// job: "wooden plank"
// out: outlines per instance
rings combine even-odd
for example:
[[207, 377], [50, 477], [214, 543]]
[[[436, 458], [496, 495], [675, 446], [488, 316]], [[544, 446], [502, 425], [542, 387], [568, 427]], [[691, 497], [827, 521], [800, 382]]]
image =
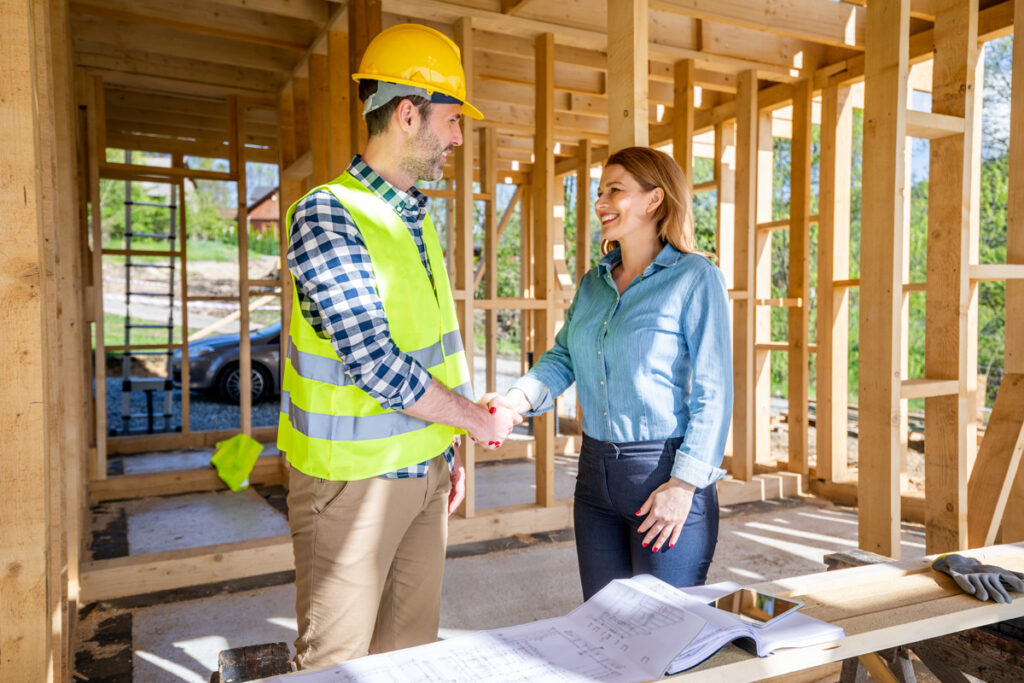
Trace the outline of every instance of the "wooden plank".
[[94, 355], [92, 360], [95, 385], [93, 406], [94, 424], [93, 431], [95, 448], [87, 464], [87, 479], [91, 481], [105, 478], [107, 466], [107, 402], [106, 379], [105, 326], [100, 322], [103, 309], [102, 252], [103, 237], [102, 226], [102, 207], [100, 199], [100, 165], [106, 154], [104, 83], [102, 77], [93, 77], [89, 82], [87, 108], [87, 154], [88, 188], [92, 242], [91, 261], [92, 271]]
[[[177, 495], [185, 493], [224, 490], [228, 488], [212, 467], [206, 468], [113, 476], [101, 481], [91, 482], [88, 487], [88, 499], [91, 506], [105, 501], [133, 499], [155, 496]], [[248, 477], [251, 485], [286, 485], [287, 481], [282, 475], [282, 457], [278, 455], [259, 457]]]
[[293, 161], [293, 163], [281, 170], [281, 178], [285, 180], [296, 181], [304, 181], [312, 175], [313, 171], [313, 155], [312, 150], [307, 149], [303, 154]]
[[[746, 71], [739, 74], [736, 113], [737, 125], [735, 187], [734, 288], [753, 292], [755, 272], [754, 256], [755, 244], [757, 173], [758, 153], [757, 79], [754, 72]], [[733, 382], [734, 386], [732, 476], [741, 481], [748, 481], [753, 475], [755, 445], [754, 420], [754, 381], [755, 307], [752, 301], [744, 299], [733, 299]]]
[[309, 126], [311, 140], [310, 144], [313, 166], [310, 182], [311, 186], [323, 184], [331, 180], [330, 161], [331, 142], [329, 126], [330, 104], [328, 88], [329, 82], [327, 56], [314, 53], [309, 56], [310, 89]]
[[[736, 226], [735, 213], [736, 191], [736, 129], [733, 123], [723, 123], [715, 127], [714, 181], [716, 192], [716, 262], [722, 272], [728, 290], [734, 289], [734, 276], [736, 253]], [[733, 426], [730, 422], [724, 453], [733, 453]], [[734, 334], [734, 311], [730, 305], [729, 310], [730, 335]], [[700, 191], [701, 183], [694, 188], [695, 192]]]
[[[1024, 265], [1024, 65], [1024, 40], [1014, 42], [1012, 55], [1013, 63], [1019, 66], [1012, 74], [1011, 94], [1009, 164], [1007, 215], [1006, 262], [1018, 268]], [[1024, 373], [1024, 280], [1008, 280], [1005, 287], [1004, 344], [1004, 368], [1006, 372]], [[1006, 542], [1024, 541], [1024, 515], [1010, 515], [1004, 518], [1002, 529], [1002, 539]], [[1024, 509], [1024, 477], [1018, 476], [1011, 493], [1008, 505], [1014, 510]], [[1015, 2], [1012, 16], [1014, 25], [1024, 26], [1024, 2]]]
[[228, 99], [229, 120], [232, 124], [232, 170], [237, 178], [236, 184], [237, 212], [236, 216], [238, 241], [239, 315], [240, 342], [239, 355], [240, 389], [239, 404], [241, 433], [252, 436], [251, 353], [249, 291], [249, 246], [247, 186], [245, 149], [243, 144], [245, 125], [236, 96]]
[[973, 264], [969, 265], [969, 277], [971, 282], [994, 281], [1007, 281], [1007, 287], [1010, 288], [1010, 281], [1015, 280], [1024, 280], [1024, 264], [1018, 263], [1009, 263], [1005, 264]]
[[160, 179], [165, 181], [181, 177], [195, 179], [222, 180], [227, 181], [236, 180], [232, 172], [222, 172], [199, 169], [148, 166], [133, 164], [115, 163], [99, 161], [99, 177], [123, 180], [133, 180]]
[[[754, 342], [753, 391], [755, 411], [753, 425], [754, 455], [755, 463], [772, 461], [770, 404], [771, 400], [771, 357], [760, 344], [771, 339], [771, 311], [756, 304], [758, 295], [770, 294], [772, 284], [772, 273], [771, 234], [756, 229], [753, 240], [754, 281], [748, 297], [754, 306]], [[771, 132], [772, 114], [762, 111], [758, 113], [756, 197], [756, 219], [759, 224], [772, 216], [773, 206], [774, 142]]]
[[959, 384], [958, 380], [928, 379], [914, 379], [902, 380], [900, 390], [900, 397], [904, 399], [955, 396], [959, 394]]
[[909, 0], [897, 0], [890, 3], [870, 3], [867, 8], [867, 30], [865, 60], [865, 90], [860, 321], [859, 434], [860, 469], [859, 546], [864, 550], [897, 558], [900, 552], [899, 501], [899, 347], [903, 213], [904, 171], [903, 153], [905, 140], [909, 38]]
[[[169, 433], [109, 438], [108, 443], [110, 455], [148, 452], [166, 450], [204, 448], [213, 447], [217, 442], [238, 434], [238, 429], [197, 431], [186, 434], [178, 433]], [[271, 427], [254, 427], [252, 437], [259, 441], [268, 442], [276, 440], [277, 426]]]
[[969, 376], [970, 336], [976, 336], [976, 299], [971, 296], [969, 278], [970, 242], [977, 239], [970, 215], [979, 195], [972, 193], [974, 167], [973, 158], [981, 141], [975, 136], [975, 108], [981, 108], [973, 90], [978, 83], [977, 2], [945, 0], [937, 4], [932, 109], [935, 113], [964, 118], [964, 135], [934, 139], [930, 143], [925, 342], [925, 377], [955, 381], [960, 390], [926, 399], [925, 455], [928, 513], [926, 524], [926, 548], [930, 553], [955, 551], [967, 547], [967, 483], [976, 442], [975, 396], [976, 376]]
[[16, 362], [5, 363], [0, 375], [4, 386], [18, 390], [3, 392], [0, 432], [17, 455], [0, 460], [0, 472], [8, 494], [0, 504], [0, 517], [3, 521], [3, 539], [0, 548], [0, 678], [7, 680], [52, 680], [52, 632], [61, 625], [52, 621], [52, 605], [47, 593], [60, 589], [51, 583], [49, 574], [51, 558], [48, 498], [47, 404], [45, 367], [48, 348], [44, 321], [48, 316], [42, 291], [46, 265], [42, 258], [44, 237], [42, 181], [39, 171], [41, 136], [53, 133], [37, 118], [36, 97], [44, 97], [34, 71], [37, 47], [33, 33], [33, 2], [6, 2], [0, 23], [0, 59], [4, 65], [0, 78], [0, 133], [5, 141], [4, 172], [0, 177], [0, 208], [10, 224], [0, 269], [0, 295], [5, 303], [0, 309], [0, 345]]
[[864, 49], [864, 9], [845, 3], [793, 2], [777, 5], [764, 5], [759, 3], [687, 0], [652, 0], [651, 9], [680, 13], [705, 21], [749, 28], [839, 47]]
[[576, 174], [577, 193], [576, 214], [576, 256], [575, 273], [577, 284], [591, 267], [591, 251], [592, 235], [590, 218], [591, 214], [591, 167], [593, 163], [593, 148], [589, 139], [583, 138], [578, 145], [578, 166]]
[[[355, 72], [369, 43], [382, 29], [382, 0], [351, 0], [348, 4], [349, 66]], [[352, 81], [350, 93], [351, 150], [360, 150], [364, 148], [367, 138], [367, 129], [362, 114], [362, 103], [358, 96], [358, 84]], [[464, 67], [470, 57], [463, 52]], [[469, 79], [466, 86], [471, 86], [473, 79]], [[475, 73], [466, 68], [466, 73]]]
[[964, 134], [965, 122], [962, 117], [946, 115], [937, 113], [908, 110], [907, 115], [907, 136], [925, 139], [937, 139]]
[[648, 0], [607, 0], [608, 20], [608, 76], [607, 80], [609, 123], [609, 149], [613, 152], [628, 146], [648, 146], [648, 80], [647, 76], [648, 54]]
[[788, 308], [787, 321], [788, 340], [792, 348], [788, 355], [788, 470], [806, 476], [808, 471], [809, 443], [808, 395], [809, 385], [809, 355], [810, 265], [811, 134], [812, 84], [808, 78], [795, 84], [791, 151], [789, 257], [788, 295], [790, 299], [797, 299], [802, 303]]
[[819, 195], [818, 269], [816, 385], [815, 402], [817, 469], [819, 477], [827, 481], [845, 481], [847, 477], [848, 344], [849, 302], [848, 288], [839, 286], [837, 281], [849, 277], [849, 245], [851, 196], [853, 107], [849, 89], [830, 86], [822, 92], [822, 110]]
[[310, 151], [310, 134], [309, 125], [310, 121], [309, 106], [309, 79], [294, 77], [292, 81], [292, 90], [294, 117], [293, 121], [295, 146], [297, 158], [301, 157]]
[[[454, 221], [448, 223], [454, 237], [455, 268], [454, 289], [465, 292], [466, 296], [456, 301], [456, 309], [470, 375], [472, 378], [474, 363], [475, 325], [473, 279], [474, 267], [474, 236], [473, 164], [476, 139], [474, 132], [474, 120], [464, 116], [462, 120], [463, 144], [455, 149], [455, 204]], [[463, 438], [460, 446], [462, 459], [466, 472], [466, 496], [459, 510], [461, 517], [468, 518], [475, 516], [475, 449], [472, 439]], [[455, 23], [455, 40], [462, 52], [464, 71], [473, 74], [472, 23], [470, 19], [464, 18]], [[467, 82], [466, 98], [472, 102], [472, 80]]]
[[325, 22], [328, 17], [328, 4], [326, 0], [288, 0], [284, 3], [279, 0], [208, 0], [213, 4], [250, 9], [273, 14], [301, 19], [318, 24]]
[[[556, 312], [553, 307], [555, 284], [554, 259], [554, 206], [561, 191], [556, 192], [556, 178], [554, 172], [554, 35], [548, 33], [537, 36], [535, 42], [536, 131], [534, 141], [535, 164], [533, 174], [532, 238], [529, 252], [533, 255], [532, 297], [546, 302], [547, 306], [533, 314], [534, 334], [532, 347], [535, 359], [554, 345]], [[546, 507], [554, 505], [554, 419], [550, 411], [534, 419], [534, 431], [536, 442], [536, 504]]]
[[344, 172], [353, 156], [351, 128], [352, 124], [351, 81], [351, 70], [349, 60], [349, 41], [347, 32], [333, 30], [328, 32], [328, 135], [329, 149], [328, 178], [336, 177]]
[[674, 67], [674, 103], [672, 121], [672, 132], [673, 157], [683, 170], [687, 185], [692, 195], [693, 187], [693, 134], [695, 101], [694, 94], [695, 68], [693, 59], [678, 61]]
[[[488, 272], [485, 295], [489, 299], [496, 299], [498, 295], [498, 240], [497, 202], [496, 151], [496, 130], [489, 126], [480, 130], [480, 166], [482, 174], [481, 189], [493, 196], [485, 203], [484, 218], [484, 236], [485, 258]], [[486, 391], [491, 392], [496, 391], [497, 371], [497, 348], [498, 326], [497, 310], [492, 309], [485, 312], [485, 343], [486, 369], [485, 373]]]
[[1024, 373], [1006, 373], [1000, 384], [999, 391], [980, 446], [977, 460], [970, 474], [968, 486], [968, 547], [976, 547], [991, 545], [995, 542], [1017, 474], [1024, 445]]

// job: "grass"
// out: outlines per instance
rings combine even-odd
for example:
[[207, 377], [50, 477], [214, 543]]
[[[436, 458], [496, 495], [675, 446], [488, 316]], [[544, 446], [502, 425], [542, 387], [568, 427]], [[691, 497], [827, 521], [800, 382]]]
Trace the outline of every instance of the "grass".
[[[209, 240], [189, 239], [187, 243], [188, 260], [192, 262], [196, 261], [237, 262], [238, 258], [237, 244]], [[133, 238], [131, 248], [141, 250], [168, 251], [168, 242], [164, 240], [156, 240], [144, 238]], [[124, 238], [110, 239], [103, 247], [107, 249], [124, 249]], [[144, 262], [157, 263], [163, 261], [165, 257], [140, 256], [132, 258], [137, 262]], [[124, 257], [115, 255], [103, 255], [104, 262], [113, 263], [123, 262]], [[250, 258], [257, 258], [266, 254], [250, 249], [249, 254]]]

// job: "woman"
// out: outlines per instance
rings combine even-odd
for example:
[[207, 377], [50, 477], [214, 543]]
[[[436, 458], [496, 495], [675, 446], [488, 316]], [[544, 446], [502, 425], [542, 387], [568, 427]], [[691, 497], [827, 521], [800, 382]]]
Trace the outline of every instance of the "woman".
[[575, 534], [584, 599], [588, 599], [611, 580], [647, 572], [679, 587], [704, 584], [716, 543], [719, 515], [715, 483], [725, 472], [720, 468], [732, 407], [731, 352], [726, 288], [720, 271], [695, 248], [692, 201], [682, 172], [671, 157], [651, 148], [628, 147], [610, 156], [604, 168], [594, 208], [602, 224], [604, 257], [582, 280], [554, 345], [504, 397], [489, 397], [521, 413], [536, 414], [552, 409], [552, 401], [575, 381], [583, 411], [583, 437], [575, 495]]

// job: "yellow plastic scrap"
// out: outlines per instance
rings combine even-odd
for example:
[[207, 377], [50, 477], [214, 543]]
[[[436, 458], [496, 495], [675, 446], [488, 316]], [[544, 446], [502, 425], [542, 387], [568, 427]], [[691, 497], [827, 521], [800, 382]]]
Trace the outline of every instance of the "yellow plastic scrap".
[[230, 438], [217, 443], [215, 451], [211, 459], [211, 463], [216, 469], [220, 478], [226, 483], [231, 490], [236, 491], [249, 487], [248, 475], [252, 470], [262, 450], [262, 444], [242, 432]]

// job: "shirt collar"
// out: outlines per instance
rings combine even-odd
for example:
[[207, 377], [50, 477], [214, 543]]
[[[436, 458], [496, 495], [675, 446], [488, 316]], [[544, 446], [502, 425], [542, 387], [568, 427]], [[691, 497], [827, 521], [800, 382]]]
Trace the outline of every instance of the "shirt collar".
[[353, 158], [348, 168], [348, 172], [389, 205], [401, 218], [409, 211], [422, 211], [427, 206], [428, 198], [414, 186], [406, 192], [394, 186], [382, 177], [367, 164], [360, 155], [356, 154]]
[[[684, 255], [669, 243], [666, 243], [662, 249], [652, 262], [645, 269], [643, 275], [647, 275], [651, 273], [656, 269], [674, 266], [679, 260]], [[621, 249], [617, 247], [600, 259], [598, 266], [601, 273], [610, 273], [621, 260]]]

